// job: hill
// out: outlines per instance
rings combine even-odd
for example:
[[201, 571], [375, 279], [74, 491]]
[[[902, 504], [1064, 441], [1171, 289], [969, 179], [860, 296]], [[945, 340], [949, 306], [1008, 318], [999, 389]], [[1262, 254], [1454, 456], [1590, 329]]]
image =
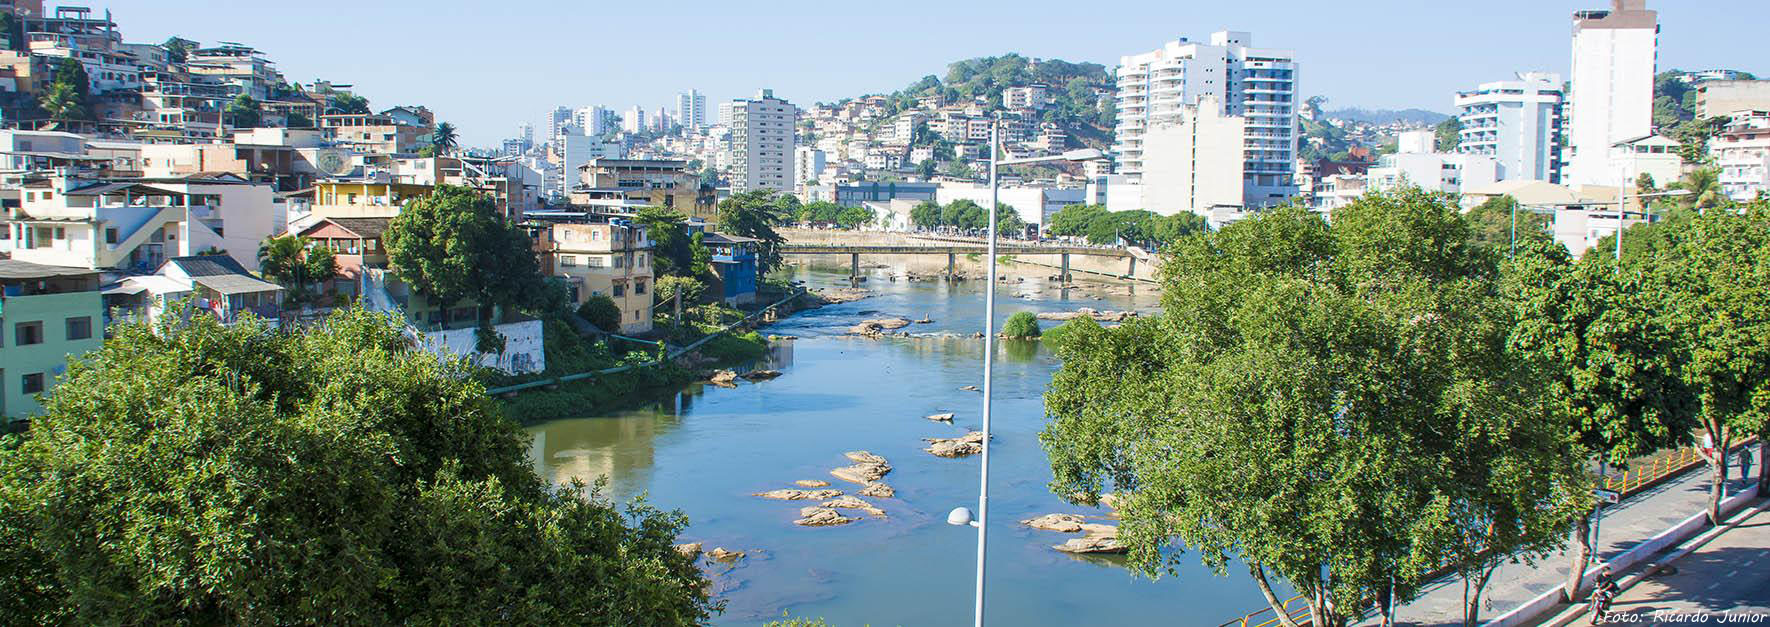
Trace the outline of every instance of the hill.
[[1329, 119], [1345, 120], [1380, 126], [1400, 122], [1422, 126], [1434, 126], [1452, 117], [1446, 114], [1415, 108], [1396, 110], [1381, 109], [1373, 110], [1354, 107], [1324, 112], [1323, 116]]

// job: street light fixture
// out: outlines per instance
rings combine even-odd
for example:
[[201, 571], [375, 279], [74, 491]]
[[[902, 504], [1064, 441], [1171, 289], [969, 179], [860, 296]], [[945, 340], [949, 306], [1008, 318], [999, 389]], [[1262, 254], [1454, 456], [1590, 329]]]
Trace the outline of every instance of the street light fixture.
[[1007, 160], [1000, 158], [999, 120], [991, 123], [990, 198], [988, 222], [986, 308], [984, 337], [986, 341], [984, 360], [980, 489], [976, 519], [968, 508], [960, 507], [949, 513], [948, 523], [957, 526], [969, 525], [978, 528], [974, 621], [975, 627], [984, 626], [986, 544], [987, 532], [990, 446], [993, 372], [995, 291], [997, 279], [997, 231], [999, 199], [999, 167], [1003, 165], [1023, 165], [1060, 162], [1080, 162], [1106, 159], [1106, 155], [1098, 149], [1078, 149], [1057, 155]]

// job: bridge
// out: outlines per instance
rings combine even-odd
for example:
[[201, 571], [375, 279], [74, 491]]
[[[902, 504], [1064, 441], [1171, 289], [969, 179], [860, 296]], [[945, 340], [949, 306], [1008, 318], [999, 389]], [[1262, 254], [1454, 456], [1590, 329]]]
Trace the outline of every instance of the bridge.
[[[882, 255], [936, 255], [943, 254], [947, 256], [947, 276], [954, 276], [957, 255], [983, 254], [988, 252], [985, 243], [951, 242], [922, 245], [912, 244], [783, 244], [780, 249], [782, 255], [849, 255], [851, 262], [851, 278], [859, 277], [860, 259], [861, 254]], [[1129, 250], [1118, 248], [1101, 248], [1082, 246], [1007, 244], [997, 243], [997, 255], [1060, 255], [1060, 275], [1065, 280], [1070, 279], [1070, 259], [1072, 255], [1106, 257], [1126, 259], [1128, 264], [1125, 276], [1135, 276], [1137, 256]]]

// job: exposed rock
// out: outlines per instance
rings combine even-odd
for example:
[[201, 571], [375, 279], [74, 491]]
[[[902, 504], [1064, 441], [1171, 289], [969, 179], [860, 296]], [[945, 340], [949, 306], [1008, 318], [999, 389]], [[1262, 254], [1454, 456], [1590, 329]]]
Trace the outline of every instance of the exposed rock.
[[764, 370], [755, 370], [742, 374], [741, 378], [752, 381], [757, 381], [768, 380], [780, 377], [782, 373], [776, 370]]
[[871, 291], [858, 288], [830, 288], [813, 290], [812, 293], [825, 304], [839, 304], [857, 301], [871, 296]]
[[844, 454], [848, 459], [859, 464], [878, 465], [883, 466], [888, 470], [890, 466], [889, 462], [881, 456], [865, 451], [851, 451]]
[[734, 551], [728, 550], [722, 547], [717, 547], [705, 553], [710, 559], [720, 562], [731, 563], [745, 557], [745, 553], [741, 551]]
[[926, 315], [924, 317], [915, 321], [916, 324], [930, 324], [933, 322], [931, 318]]
[[857, 492], [863, 496], [882, 498], [891, 498], [895, 496], [895, 489], [888, 485], [883, 483], [874, 482], [867, 485]]
[[887, 331], [893, 331], [910, 325], [913, 321], [903, 318], [882, 318], [865, 320], [853, 326], [848, 330], [848, 334], [863, 335], [880, 335]]
[[714, 372], [709, 378], [709, 382], [713, 384], [725, 387], [735, 387], [735, 382], [737, 378], [737, 374], [733, 371], [728, 369]]
[[819, 480], [798, 480], [793, 483], [801, 487], [808, 488], [820, 488], [829, 486], [830, 482]]
[[954, 413], [940, 413], [938, 414], [933, 414], [926, 416], [926, 419], [932, 421], [947, 422], [949, 423], [953, 421]]
[[[968, 385], [958, 388], [962, 391], [979, 391], [978, 387], [974, 385]], [[983, 337], [981, 333], [978, 333], [973, 336], [979, 338]]]
[[1087, 316], [1097, 321], [1121, 322], [1128, 318], [1137, 316], [1136, 311], [1101, 311], [1084, 307], [1071, 312], [1046, 312], [1038, 313], [1036, 317], [1043, 320], [1066, 321]]
[[1062, 544], [1053, 546], [1055, 550], [1071, 553], [1127, 553], [1127, 548], [1120, 543], [1115, 536], [1087, 535], [1082, 537], [1069, 540]]
[[1083, 531], [1083, 517], [1075, 514], [1048, 514], [1031, 519], [1020, 521], [1024, 525], [1036, 529], [1066, 533], [1073, 533]]
[[1079, 526], [1081, 532], [1087, 535], [1108, 536], [1116, 537], [1118, 530], [1117, 526], [1095, 523], [1081, 523]]
[[831, 526], [847, 524], [860, 519], [856, 518], [845, 517], [835, 509], [824, 507], [805, 507], [800, 510], [801, 519], [794, 520], [794, 524], [802, 526]]
[[863, 485], [878, 480], [890, 472], [891, 467], [887, 465], [869, 464], [856, 464], [835, 469], [831, 471], [831, 475], [842, 480]]
[[752, 495], [763, 498], [781, 500], [823, 500], [833, 498], [842, 494], [840, 490], [829, 489], [821, 490], [778, 489], [754, 494]]
[[953, 458], [973, 455], [981, 453], [983, 437], [981, 432], [973, 431], [959, 438], [923, 438], [931, 444], [924, 450], [937, 456]]
[[698, 558], [702, 551], [702, 544], [697, 542], [674, 545], [674, 549], [679, 553], [692, 559]]
[[850, 496], [845, 496], [834, 500], [826, 501], [820, 504], [823, 507], [835, 509], [852, 509], [866, 512], [871, 515], [879, 517], [885, 517], [884, 511], [876, 507], [870, 503], [861, 499]]

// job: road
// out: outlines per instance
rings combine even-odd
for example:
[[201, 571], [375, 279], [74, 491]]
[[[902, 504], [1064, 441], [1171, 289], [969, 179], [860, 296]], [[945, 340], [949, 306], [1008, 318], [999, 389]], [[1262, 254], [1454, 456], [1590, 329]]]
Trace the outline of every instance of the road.
[[[1697, 550], [1671, 563], [1676, 572], [1652, 576], [1622, 593], [1612, 605], [1614, 621], [1602, 624], [1665, 624], [1683, 622], [1725, 623], [1724, 614], [1745, 618], [1740, 622], [1770, 624], [1770, 510], [1759, 508], [1733, 528], [1724, 532]], [[1573, 624], [1592, 625], [1588, 616]]]

